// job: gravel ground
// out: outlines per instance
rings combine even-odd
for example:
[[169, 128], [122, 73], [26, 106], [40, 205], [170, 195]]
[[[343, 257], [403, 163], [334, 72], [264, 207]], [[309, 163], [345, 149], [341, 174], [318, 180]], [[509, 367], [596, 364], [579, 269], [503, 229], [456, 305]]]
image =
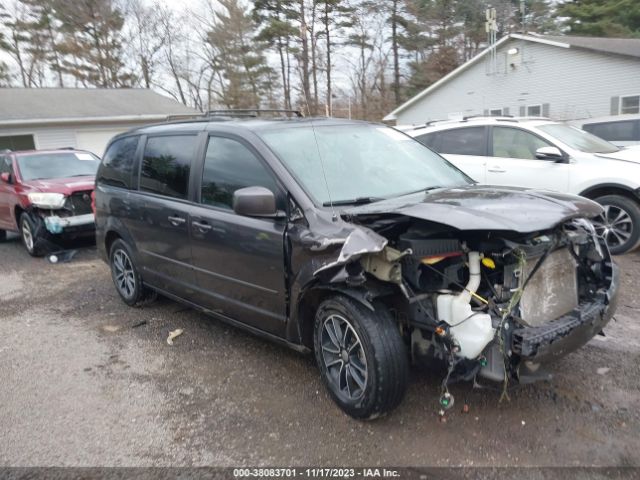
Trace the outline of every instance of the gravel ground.
[[[427, 372], [413, 371], [408, 395], [402, 405], [389, 416], [365, 424], [343, 415], [324, 391], [311, 358], [270, 343], [163, 298], [144, 308], [129, 308], [120, 301], [111, 282], [108, 267], [97, 258], [95, 248], [82, 248], [70, 263], [56, 264], [29, 257], [14, 236], [0, 245], [0, 426], [0, 466], [190, 466], [293, 465], [494, 466], [640, 466], [640, 300], [635, 292], [640, 278], [640, 253], [617, 258], [623, 273], [622, 295], [616, 319], [602, 336], [553, 365], [554, 380], [514, 389], [509, 402], [499, 403], [498, 391], [473, 389], [470, 384], [455, 385], [451, 390], [457, 401], [445, 424], [436, 419], [439, 378]], [[172, 347], [166, 344], [168, 332], [177, 328], [185, 330]], [[458, 408], [467, 400], [469, 414]]]

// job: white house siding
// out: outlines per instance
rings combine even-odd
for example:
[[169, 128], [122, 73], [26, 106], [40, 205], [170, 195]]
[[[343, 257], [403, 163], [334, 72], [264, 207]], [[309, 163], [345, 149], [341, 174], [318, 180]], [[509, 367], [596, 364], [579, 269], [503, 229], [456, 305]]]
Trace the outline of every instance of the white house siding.
[[76, 132], [71, 129], [56, 129], [53, 128], [49, 129], [45, 129], [34, 132], [35, 147], [42, 150], [69, 147], [76, 148]]
[[[397, 126], [447, 118], [452, 114], [472, 115], [488, 113], [490, 109], [507, 108], [510, 115], [520, 115], [522, 106], [548, 104], [548, 116], [554, 119], [563, 120], [610, 115], [612, 98], [627, 95], [640, 94], [640, 59], [592, 52], [575, 48], [564, 48], [522, 40], [512, 39], [502, 44], [497, 53], [499, 74], [487, 75], [487, 58], [483, 58], [424, 97], [397, 114]], [[520, 54], [510, 56], [505, 52], [514, 47], [519, 48]], [[515, 69], [507, 65], [507, 60], [516, 63]]]
[[92, 152], [99, 156], [103, 155], [106, 146], [112, 137], [129, 129], [124, 127], [116, 128], [109, 127], [111, 128], [99, 129], [84, 129], [76, 131], [76, 148]]
[[135, 123], [76, 125], [68, 125], [4, 128], [0, 126], [0, 136], [27, 135], [33, 135], [36, 149], [53, 149], [69, 147], [91, 151], [101, 157], [108, 142], [113, 136], [131, 129], [144, 125], [144, 123]]

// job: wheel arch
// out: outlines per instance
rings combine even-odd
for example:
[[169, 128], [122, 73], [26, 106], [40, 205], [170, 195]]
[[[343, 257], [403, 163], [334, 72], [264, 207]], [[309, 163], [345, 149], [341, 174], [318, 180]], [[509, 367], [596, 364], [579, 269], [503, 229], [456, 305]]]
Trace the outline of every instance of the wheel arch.
[[313, 349], [313, 327], [317, 309], [323, 301], [332, 296], [343, 295], [350, 298], [372, 312], [376, 311], [375, 305], [379, 298], [391, 293], [389, 286], [379, 282], [371, 280], [361, 287], [353, 287], [344, 283], [315, 285], [308, 288], [301, 294], [295, 308], [291, 311], [295, 316], [289, 324], [289, 331], [287, 337], [296, 341], [309, 348]]
[[134, 240], [128, 230], [122, 222], [121, 220], [114, 217], [109, 217], [106, 222], [102, 223], [100, 228], [96, 228], [96, 241], [99, 254], [104, 261], [108, 262], [111, 246], [115, 240], [122, 239], [130, 248], [135, 258], [134, 260], [138, 261], [138, 251]]
[[19, 230], [20, 226], [19, 225], [19, 220], [21, 215], [26, 211], [21, 205], [17, 204], [16, 204], [13, 209], [14, 217], [15, 224], [17, 229]]
[[294, 321], [290, 323], [297, 331], [297, 336], [300, 343], [313, 350], [313, 336], [314, 322], [317, 308], [327, 298], [340, 294], [344, 295], [356, 301], [371, 311], [375, 311], [373, 303], [374, 294], [367, 289], [350, 287], [345, 284], [338, 284], [334, 285], [317, 285], [309, 288], [304, 291], [296, 305]]
[[637, 203], [640, 202], [640, 196], [638, 191], [624, 185], [612, 183], [601, 184], [595, 185], [586, 189], [579, 194], [580, 195], [593, 200], [604, 195], [620, 195], [630, 199]]
[[122, 236], [115, 230], [110, 230], [106, 232], [105, 237], [104, 243], [106, 252], [108, 256], [109, 254], [112, 246], [114, 242], [118, 239], [122, 239]]

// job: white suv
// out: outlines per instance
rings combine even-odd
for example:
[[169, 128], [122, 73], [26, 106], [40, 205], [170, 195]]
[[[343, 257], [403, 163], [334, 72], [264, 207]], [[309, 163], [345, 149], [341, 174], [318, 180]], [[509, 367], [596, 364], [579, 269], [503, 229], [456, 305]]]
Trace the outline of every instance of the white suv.
[[577, 128], [543, 118], [471, 117], [462, 120], [430, 122], [423, 126], [403, 127], [398, 128], [441, 154], [479, 183], [494, 185], [509, 185], [552, 190], [580, 195], [593, 199], [603, 205], [605, 212], [596, 224], [599, 233], [605, 237], [613, 254], [621, 254], [636, 248], [640, 243], [640, 151], [620, 148]]

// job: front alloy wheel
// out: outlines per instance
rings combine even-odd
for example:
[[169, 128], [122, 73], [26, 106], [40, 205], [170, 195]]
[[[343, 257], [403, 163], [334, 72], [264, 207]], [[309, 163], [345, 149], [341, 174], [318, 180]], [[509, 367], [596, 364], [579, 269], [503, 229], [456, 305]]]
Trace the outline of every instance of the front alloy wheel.
[[615, 195], [606, 195], [595, 200], [602, 205], [604, 212], [592, 221], [597, 233], [605, 240], [612, 254], [623, 254], [635, 248], [640, 240], [640, 209], [636, 203], [626, 197]]
[[20, 233], [23, 244], [30, 255], [36, 257], [42, 255], [42, 247], [40, 244], [40, 229], [37, 223], [39, 219], [35, 220], [27, 213], [23, 213], [20, 217]]
[[367, 382], [367, 365], [366, 356], [361, 342], [353, 327], [346, 318], [337, 314], [332, 314], [326, 318], [323, 324], [322, 337], [322, 358], [330, 380], [334, 385], [334, 389], [344, 395], [347, 400], [354, 401], [360, 398], [364, 395]]
[[336, 295], [326, 299], [317, 308], [314, 325], [314, 349], [316, 360], [323, 381], [333, 399], [343, 411], [354, 418], [363, 419], [373, 419], [394, 409], [402, 401], [408, 384], [408, 355], [397, 324], [385, 306], [381, 304], [376, 305], [374, 311], [348, 296]]

